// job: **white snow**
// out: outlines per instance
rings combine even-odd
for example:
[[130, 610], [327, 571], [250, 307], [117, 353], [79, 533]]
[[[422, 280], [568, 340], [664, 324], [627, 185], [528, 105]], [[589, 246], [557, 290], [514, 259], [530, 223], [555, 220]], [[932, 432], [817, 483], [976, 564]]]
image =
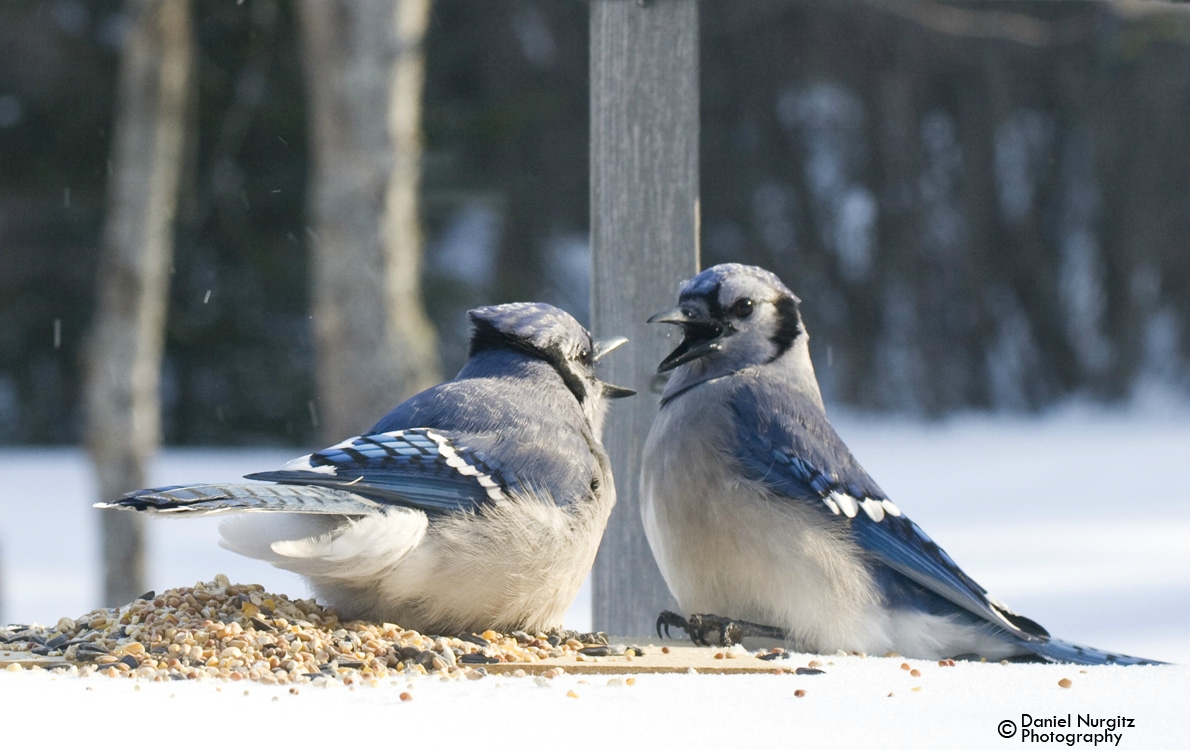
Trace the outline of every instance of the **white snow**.
[[[755, 747], [1000, 748], [1021, 743], [1019, 734], [1008, 743], [996, 733], [1001, 721], [1023, 722], [1022, 713], [1037, 718], [1130, 718], [1135, 725], [1117, 730], [1124, 748], [1184, 748], [1190, 721], [1184, 706], [1190, 690], [1190, 667], [1095, 667], [1084, 670], [1061, 665], [962, 664], [944, 668], [930, 662], [911, 662], [922, 671], [919, 678], [900, 668], [901, 659], [837, 657], [829, 659], [823, 675], [638, 675], [632, 687], [605, 675], [566, 675], [550, 680], [492, 675], [477, 681], [431, 677], [386, 680], [379, 687], [299, 686], [295, 695], [287, 687], [215, 681], [154, 683], [94, 676], [79, 678], [38, 673], [0, 673], [0, 709], [8, 739], [33, 731], [36, 738], [17, 747], [68, 746], [123, 749], [141, 742], [179, 747], [218, 747], [230, 743], [248, 746], [355, 747], [597, 748], [716, 748]], [[1063, 677], [1072, 681], [1069, 689], [1057, 685]], [[402, 703], [400, 693], [408, 692], [413, 700]]]
[[[1131, 717], [1136, 726], [1120, 730], [1122, 747], [1184, 747], [1190, 732], [1190, 667], [1085, 668], [1056, 665], [961, 664], [951, 669], [919, 661], [920, 679], [900, 669], [901, 659], [828, 657], [827, 675], [809, 677], [644, 675], [632, 687], [608, 685], [608, 676], [562, 676], [539, 688], [532, 678], [488, 677], [479, 681], [400, 680], [374, 688], [288, 689], [238, 683], [153, 683], [31, 674], [0, 674], [0, 714], [99, 747], [125, 745], [133, 734], [144, 737], [187, 736], [194, 744], [299, 733], [303, 742], [382, 740], [394, 745], [429, 740], [518, 748], [544, 746], [604, 747], [775, 740], [783, 745], [914, 747], [1001, 747], [996, 727], [1001, 720], [1086, 714]], [[1167, 406], [1122, 412], [1072, 406], [1036, 419], [968, 415], [932, 425], [832, 410], [832, 422], [857, 456], [895, 502], [993, 594], [1066, 640], [1190, 665], [1190, 411]], [[75, 449], [7, 449], [0, 451], [0, 620], [45, 623], [95, 607], [99, 580], [93, 482], [83, 455]], [[216, 519], [158, 520], [150, 523], [150, 587], [160, 590], [210, 579], [217, 573], [299, 597], [308, 593], [297, 577], [219, 549]], [[150, 478], [153, 484], [232, 481], [247, 472], [279, 466], [302, 451], [172, 450], [164, 452]], [[584, 630], [591, 622], [586, 588], [565, 623]], [[1063, 676], [1074, 681], [1070, 690], [1057, 687]], [[406, 704], [397, 697], [405, 689], [415, 697]]]

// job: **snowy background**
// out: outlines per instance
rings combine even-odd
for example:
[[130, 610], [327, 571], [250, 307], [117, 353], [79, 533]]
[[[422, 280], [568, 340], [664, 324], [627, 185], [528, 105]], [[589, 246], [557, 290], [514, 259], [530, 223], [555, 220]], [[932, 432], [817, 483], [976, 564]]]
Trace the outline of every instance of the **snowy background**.
[[[979, 582], [1010, 605], [1066, 640], [1190, 665], [1190, 427], [1190, 406], [1160, 400], [1121, 411], [1072, 404], [1037, 418], [968, 415], [930, 423], [832, 410], [833, 423], [857, 456], [890, 496]], [[0, 545], [3, 574], [0, 620], [47, 623], [86, 612], [99, 604], [98, 510], [93, 510], [93, 475], [82, 451], [68, 448], [0, 449]], [[233, 581], [259, 583], [274, 592], [307, 597], [305, 585], [294, 575], [235, 555], [218, 547], [217, 519], [168, 519], [149, 522], [149, 586], [157, 591], [227, 574]], [[277, 467], [297, 451], [172, 449], [162, 452], [152, 473], [152, 484], [233, 481], [248, 472]], [[584, 589], [566, 619], [568, 628], [590, 628], [589, 590]]]

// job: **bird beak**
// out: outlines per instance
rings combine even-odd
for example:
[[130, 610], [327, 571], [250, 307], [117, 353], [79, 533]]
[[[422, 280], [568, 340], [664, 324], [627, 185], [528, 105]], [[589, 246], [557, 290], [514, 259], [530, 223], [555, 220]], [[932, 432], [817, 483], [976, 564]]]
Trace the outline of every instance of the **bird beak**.
[[[610, 352], [629, 342], [626, 337], [619, 336], [593, 341], [593, 359], [597, 361]], [[636, 394], [634, 390], [607, 383], [602, 383], [602, 394], [604, 398], [614, 399], [632, 396]]]
[[636, 395], [636, 391], [631, 389], [626, 388], [607, 383], [602, 384], [603, 392], [603, 397], [611, 399], [617, 399]]
[[[650, 324], [655, 323], [667, 323], [679, 325], [683, 325], [690, 320], [688, 312], [679, 306], [665, 311], [660, 312], [650, 317], [646, 322]], [[692, 308], [689, 313], [693, 314]]]
[[667, 323], [681, 326], [684, 334], [683, 340], [659, 365], [657, 369], [658, 374], [667, 372], [681, 365], [720, 350], [722, 346], [720, 342], [723, 337], [734, 332], [714, 320], [698, 307], [692, 306], [678, 307], [658, 313], [648, 319], [647, 323]]
[[597, 361], [610, 352], [618, 348], [629, 341], [626, 337], [619, 336], [610, 338], [593, 341], [593, 359]]

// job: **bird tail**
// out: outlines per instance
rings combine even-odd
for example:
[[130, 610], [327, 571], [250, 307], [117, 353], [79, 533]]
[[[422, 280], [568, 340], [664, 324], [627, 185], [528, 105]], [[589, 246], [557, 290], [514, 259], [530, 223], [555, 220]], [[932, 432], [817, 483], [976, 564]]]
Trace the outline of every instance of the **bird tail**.
[[303, 575], [352, 579], [375, 575], [396, 563], [420, 543], [428, 527], [424, 512], [375, 501], [352, 492], [319, 486], [275, 484], [220, 484], [159, 487], [132, 492], [113, 502], [97, 503], [94, 507], [141, 511], [167, 516], [198, 516], [239, 514], [220, 525], [221, 546], [248, 557], [255, 558]]
[[1086, 665], [1105, 665], [1109, 664], [1130, 665], [1160, 665], [1166, 662], [1114, 653], [1057, 639], [1051, 638], [1047, 640], [1028, 641], [1024, 645], [1037, 655], [1048, 661]]
[[277, 484], [197, 484], [199, 485], [168, 486], [134, 491], [115, 501], [95, 503], [95, 508], [143, 511], [159, 514], [182, 514], [205, 515], [265, 511], [353, 516], [370, 515], [386, 510], [389, 506], [352, 492], [318, 486]]

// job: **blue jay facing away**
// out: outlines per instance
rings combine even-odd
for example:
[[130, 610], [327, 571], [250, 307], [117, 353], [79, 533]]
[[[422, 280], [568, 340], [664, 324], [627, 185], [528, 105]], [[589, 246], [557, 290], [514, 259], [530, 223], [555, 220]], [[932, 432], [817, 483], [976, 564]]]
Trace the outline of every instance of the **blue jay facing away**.
[[468, 360], [455, 379], [431, 388], [401, 403], [365, 434], [291, 461], [280, 469], [247, 476], [277, 484], [193, 485], [140, 490], [96, 507], [148, 511], [163, 515], [237, 514], [220, 526], [223, 547], [303, 575], [321, 601], [334, 605], [345, 618], [393, 622], [426, 633], [446, 634], [523, 629], [535, 632], [557, 628], [591, 566], [616, 497], [611, 470], [600, 436], [608, 399], [632, 395], [632, 391], [599, 381], [593, 363], [627, 339], [595, 340], [569, 313], [542, 303], [515, 303], [474, 309], [469, 314], [473, 329]]
[[854, 458], [828, 422], [810, 358], [797, 298], [773, 273], [754, 267], [727, 263], [707, 269], [682, 285], [678, 306], [649, 320], [680, 326], [685, 338], [659, 365], [659, 373], [672, 372], [644, 450], [642, 479], [642, 519], [650, 545], [668, 586], [688, 618], [667, 611], [658, 619], [657, 630], [681, 627], [699, 644], [728, 644], [749, 636], [782, 639], [798, 650], [821, 653], [843, 650], [881, 655], [892, 651], [911, 658], [1010, 658], [1095, 664], [1160, 663], [1096, 650], [1053, 639], [1043, 627], [996, 601], [893, 503]]

